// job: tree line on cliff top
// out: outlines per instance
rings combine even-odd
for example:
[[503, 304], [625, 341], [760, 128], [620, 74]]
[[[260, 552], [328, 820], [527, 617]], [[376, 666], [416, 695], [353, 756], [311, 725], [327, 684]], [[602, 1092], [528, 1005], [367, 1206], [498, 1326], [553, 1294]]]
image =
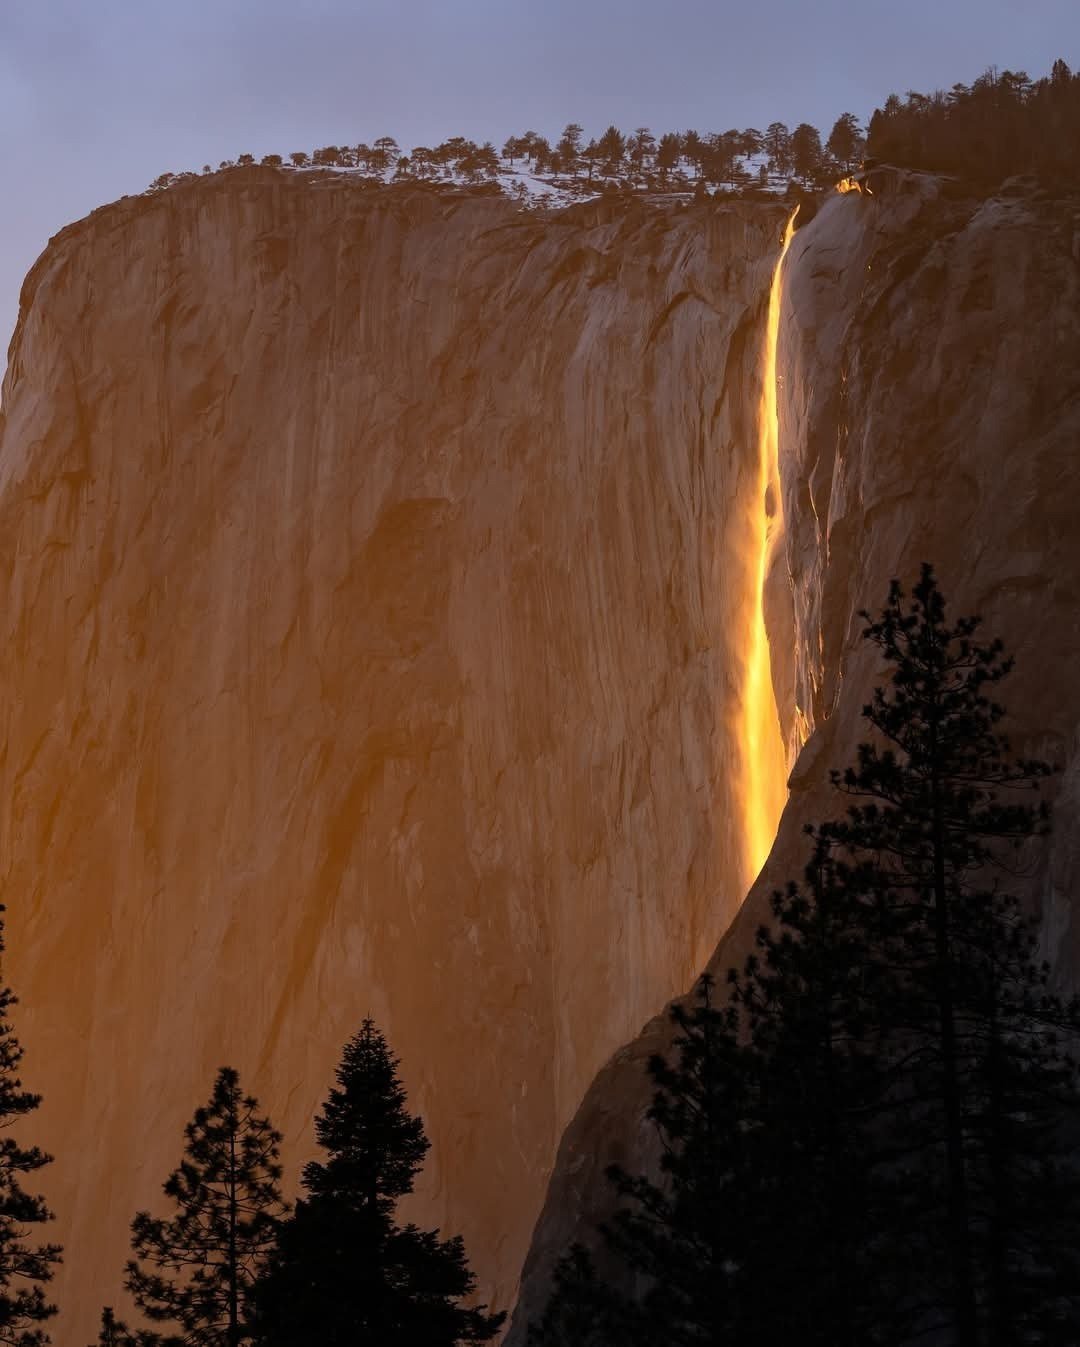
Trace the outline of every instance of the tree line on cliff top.
[[957, 174], [992, 186], [1011, 176], [1032, 173], [1047, 180], [1076, 181], [1080, 168], [1080, 74], [1074, 74], [1063, 60], [1057, 60], [1049, 76], [1033, 81], [1026, 72], [990, 69], [972, 83], [929, 94], [909, 92], [903, 101], [894, 93], [870, 119], [868, 152], [877, 158], [911, 168]]
[[[910, 597], [894, 581], [884, 607], [862, 632], [884, 669], [864, 716], [870, 733], [850, 766], [831, 775], [838, 799], [832, 818], [807, 828], [804, 875], [776, 893], [752, 955], [720, 985], [708, 974], [672, 1012], [672, 1047], [649, 1062], [659, 1165], [645, 1172], [610, 1168], [615, 1214], [588, 1242], [564, 1250], [545, 1311], [529, 1328], [530, 1347], [702, 1347], [736, 1342], [817, 1347], [979, 1347], [1074, 1346], [1080, 1339], [1080, 1001], [1054, 994], [1035, 923], [1013, 890], [1050, 823], [1040, 789], [1052, 768], [1012, 754], [996, 692], [1012, 666], [999, 641], [981, 641], [977, 618], [949, 621], [934, 573], [926, 566]], [[429, 1146], [420, 1119], [409, 1113], [396, 1058], [370, 1019], [349, 1042], [314, 1131], [324, 1157], [305, 1166], [295, 1207], [281, 1193], [280, 1135], [227, 1067], [185, 1130], [184, 1158], [162, 1188], [169, 1215], [136, 1214], [124, 1284], [148, 1327], [130, 1328], [106, 1307], [96, 1347], [453, 1346], [491, 1341], [504, 1318], [472, 1303], [476, 1286], [461, 1241], [397, 1221], [396, 1204], [409, 1193]], [[51, 1213], [20, 1185], [50, 1158], [5, 1136], [0, 1146], [0, 1342], [41, 1347], [53, 1309], [43, 1292], [61, 1253], [32, 1234]], [[0, 992], [0, 1125], [20, 1123], [39, 1103], [17, 1080], [21, 1053], [7, 1017], [14, 998]]]
[[[1034, 81], [1023, 71], [988, 69], [971, 84], [954, 84], [950, 90], [889, 96], [863, 129], [854, 113], [841, 114], [824, 141], [818, 129], [805, 121], [790, 129], [784, 122], [723, 132], [622, 130], [614, 125], [589, 138], [580, 123], [569, 123], [554, 141], [532, 130], [507, 138], [501, 148], [456, 135], [434, 146], [417, 145], [406, 151], [389, 135], [367, 143], [325, 146], [314, 150], [222, 161], [220, 170], [255, 167], [348, 170], [375, 184], [396, 182], [459, 186], [507, 194], [525, 203], [542, 203], [548, 191], [560, 199], [606, 191], [666, 194], [738, 193], [743, 195], [824, 189], [853, 172], [865, 157], [908, 168], [956, 174], [975, 184], [994, 186], [1010, 176], [1030, 172], [1047, 179], [1074, 179], [1080, 168], [1080, 77], [1059, 59], [1048, 76]], [[198, 176], [191, 172], [161, 174], [148, 190], [159, 191]]]
[[[866, 141], [855, 114], [845, 113], [838, 119], [824, 144], [818, 129], [805, 122], [791, 130], [782, 122], [771, 123], [764, 132], [751, 128], [720, 133], [668, 132], [656, 135], [645, 126], [626, 132], [611, 124], [601, 135], [587, 139], [580, 123], [569, 123], [555, 142], [532, 130], [507, 138], [500, 152], [492, 142], [479, 143], [457, 135], [433, 147], [419, 145], [405, 152], [390, 135], [356, 145], [334, 145], [288, 155], [268, 154], [257, 162], [265, 167], [298, 169], [329, 168], [358, 172], [374, 182], [450, 183], [501, 190], [524, 199], [530, 194], [520, 175], [526, 174], [537, 184], [571, 195], [607, 190], [700, 193], [706, 190], [781, 190], [791, 182], [804, 187], [824, 185], [851, 171], [859, 161]], [[149, 190], [161, 190], [198, 175], [163, 173]], [[244, 154], [220, 164], [220, 170], [255, 167], [255, 156]]]

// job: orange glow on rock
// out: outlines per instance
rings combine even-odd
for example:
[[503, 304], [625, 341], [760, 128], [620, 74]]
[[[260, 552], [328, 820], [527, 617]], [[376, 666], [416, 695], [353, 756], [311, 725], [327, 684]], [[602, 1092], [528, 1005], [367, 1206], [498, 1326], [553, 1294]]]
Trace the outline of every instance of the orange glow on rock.
[[753, 534], [757, 557], [755, 602], [752, 615], [743, 706], [743, 738], [745, 747], [744, 802], [745, 871], [748, 889], [757, 876], [771, 848], [787, 797], [787, 770], [785, 748], [774, 695], [768, 637], [765, 622], [765, 586], [772, 558], [785, 530], [779, 475], [779, 424], [777, 394], [777, 354], [782, 297], [782, 267], [794, 234], [797, 207], [786, 227], [771, 284], [763, 359], [763, 386], [759, 412], [757, 510]]

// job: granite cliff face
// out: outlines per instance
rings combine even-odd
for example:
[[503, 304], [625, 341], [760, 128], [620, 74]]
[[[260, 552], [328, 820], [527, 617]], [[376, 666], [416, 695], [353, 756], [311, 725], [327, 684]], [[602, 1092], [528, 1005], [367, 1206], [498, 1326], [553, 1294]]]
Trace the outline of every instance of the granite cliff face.
[[[180, 1157], [181, 1129], [222, 1063], [234, 1064], [286, 1133], [290, 1174], [313, 1147], [308, 1121], [346, 1038], [369, 1012], [389, 1034], [434, 1144], [416, 1214], [463, 1234], [487, 1296], [508, 1305], [560, 1135], [598, 1066], [667, 998], [688, 985], [728, 925], [747, 886], [740, 720], [761, 522], [757, 411], [764, 316], [783, 208], [575, 209], [544, 221], [500, 201], [366, 190], [345, 179], [252, 170], [109, 206], [55, 238], [27, 280], [4, 388], [0, 438], [0, 852], [27, 1081], [46, 1096], [35, 1137], [57, 1153], [49, 1189], [67, 1251], [60, 1341], [87, 1341], [101, 1301], [117, 1297], [128, 1222]], [[833, 647], [798, 670], [827, 702]], [[809, 570], [796, 607], [801, 632], [817, 619]]]
[[[769, 861], [709, 965], [719, 974], [744, 959], [773, 889], [800, 873], [804, 860], [803, 826], [839, 808], [828, 785], [829, 768], [848, 763], [861, 736], [860, 711], [878, 672], [869, 651], [861, 648], [859, 609], [879, 607], [893, 575], [913, 580], [923, 559], [933, 561], [954, 612], [978, 612], [1016, 655], [1016, 669], [1003, 692], [1014, 749], [1057, 762], [1054, 834], [1025, 857], [1027, 899], [1042, 918], [1045, 952], [1063, 986], [1080, 987], [1080, 538], [1074, 515], [1080, 472], [1080, 201], [1054, 199], [1017, 182], [989, 202], [966, 201], [956, 187], [933, 179], [882, 171], [873, 178], [874, 195], [836, 197], [796, 235], [785, 264], [778, 355], [780, 474], [787, 531], [768, 578], [766, 603], [779, 708], [786, 729], [810, 732], [790, 777], [791, 793]], [[645, 1062], [670, 1041], [662, 1014], [604, 1066], [567, 1131], [529, 1255], [510, 1341], [523, 1343], [526, 1322], [544, 1302], [553, 1259], [572, 1237], [591, 1242], [592, 1224], [611, 1204], [602, 1170], [612, 1161], [634, 1166], [654, 1159]]]

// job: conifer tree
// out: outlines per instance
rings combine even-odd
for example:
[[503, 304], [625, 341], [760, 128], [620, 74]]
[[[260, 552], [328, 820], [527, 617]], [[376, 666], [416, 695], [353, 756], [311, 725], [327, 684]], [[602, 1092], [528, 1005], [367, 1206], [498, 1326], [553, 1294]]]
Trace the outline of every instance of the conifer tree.
[[794, 174], [808, 184], [815, 180], [822, 166], [823, 154], [819, 131], [810, 124], [800, 123], [791, 134], [790, 145], [791, 166]]
[[391, 1342], [403, 1347], [446, 1347], [488, 1341], [496, 1335], [505, 1316], [460, 1304], [476, 1288], [460, 1237], [442, 1240], [438, 1233], [395, 1222], [396, 1203], [409, 1193], [429, 1147], [421, 1120], [408, 1112], [397, 1059], [372, 1021], [367, 1020], [346, 1046], [333, 1088], [315, 1124], [317, 1141], [327, 1158], [307, 1164], [302, 1178], [306, 1195], [281, 1230], [277, 1246], [257, 1291], [258, 1341], [263, 1347], [304, 1347], [316, 1341], [323, 1347], [378, 1347]]
[[691, 1008], [676, 1008], [675, 1061], [649, 1064], [657, 1090], [651, 1113], [664, 1141], [665, 1183], [611, 1174], [626, 1207], [604, 1232], [604, 1252], [619, 1258], [633, 1280], [631, 1296], [577, 1250], [562, 1260], [549, 1310], [532, 1335], [536, 1347], [561, 1347], [582, 1324], [590, 1347], [654, 1340], [693, 1344], [726, 1340], [842, 1347], [902, 1347], [927, 1340], [955, 1347], [1063, 1346], [1080, 1341], [1080, 1167], [1070, 1141], [1080, 1109], [1080, 1006], [1050, 994], [1047, 967], [1036, 960], [1037, 927], [1008, 888], [1022, 844], [1046, 829], [1047, 812], [1034, 793], [1050, 769], [1012, 755], [999, 727], [1004, 711], [989, 695], [1010, 670], [999, 642], [978, 643], [976, 618], [949, 624], [933, 572], [926, 566], [909, 605], [895, 582], [879, 619], [866, 618], [865, 638], [881, 650], [888, 674], [864, 712], [875, 738], [859, 747], [856, 765], [832, 779], [851, 802], [842, 818], [809, 830], [813, 852], [803, 882], [774, 897], [772, 924], [759, 932], [757, 950], [731, 982], [732, 1000], [723, 1010], [713, 1009], [707, 983]]
[[790, 171], [792, 150], [790, 133], [787, 126], [781, 122], [774, 122], [769, 125], [764, 133], [763, 144], [772, 172], [779, 175], [785, 175]]
[[[1061, 1135], [1067, 1115], [1080, 1111], [1080, 1090], [1073, 1053], [1080, 1029], [1080, 1009], [1049, 994], [1047, 969], [1035, 961], [1037, 930], [1008, 889], [1021, 843], [1047, 830], [1048, 811], [1035, 792], [1051, 769], [1043, 762], [1015, 758], [999, 728], [1005, 710], [990, 695], [1012, 669], [999, 641], [978, 642], [978, 618], [961, 618], [950, 627], [933, 569], [925, 565], [908, 607], [896, 581], [880, 617], [868, 621], [864, 635], [885, 658], [889, 675], [863, 711], [876, 736], [859, 747], [857, 764], [833, 779], [853, 801], [845, 818], [817, 830], [822, 844], [846, 853], [868, 900], [891, 924], [888, 947], [878, 954], [894, 970], [890, 997], [878, 999], [877, 1014], [895, 1025], [907, 1083], [887, 1124], [912, 1211], [922, 1269], [911, 1294], [928, 1324], [945, 1321], [958, 1347], [996, 1343], [1074, 1341], [1080, 1314], [1080, 1279], [1073, 1250], [1080, 1228], [1080, 1176]], [[1065, 1337], [1052, 1337], [1052, 1322], [1058, 1322]], [[1055, 1202], [1045, 1203], [1052, 1184], [1058, 1189]]]
[[[559, 1260], [553, 1271], [551, 1294], [540, 1319], [530, 1324], [527, 1335], [528, 1347], [605, 1347], [612, 1339], [609, 1304], [617, 1309], [624, 1303], [617, 1293], [613, 1293], [598, 1277], [593, 1257], [584, 1246], [575, 1242]], [[632, 1329], [624, 1334], [624, 1340], [629, 1346], [638, 1334]]]
[[695, 130], [687, 130], [680, 138], [682, 156], [694, 165], [696, 176], [700, 177], [703, 157], [705, 153], [705, 144], [700, 134]]
[[[758, 930], [757, 949], [741, 972], [729, 978], [749, 1048], [744, 1057], [757, 1081], [740, 1121], [746, 1136], [739, 1179], [745, 1209], [740, 1296], [744, 1304], [768, 1303], [755, 1336], [764, 1343], [799, 1341], [810, 1347], [869, 1347], [902, 1342], [906, 1323], [901, 1276], [905, 1262], [888, 1234], [896, 1220], [896, 1191], [876, 1121], [887, 1108], [897, 1073], [891, 1069], [889, 1025], [877, 1008], [893, 994], [887, 930], [860, 890], [858, 870], [833, 854], [827, 842], [816, 837], [803, 882], [773, 896], [771, 925]], [[791, 1294], [770, 1299], [769, 1288], [779, 1269]]]
[[741, 1306], [744, 1302], [742, 1250], [753, 1208], [745, 1205], [748, 1197], [744, 1120], [750, 1115], [757, 1079], [739, 1037], [739, 1016], [734, 1003], [718, 1007], [711, 977], [700, 978], [690, 1004], [672, 1006], [674, 1061], [655, 1055], [647, 1066], [656, 1088], [649, 1114], [661, 1140], [663, 1183], [611, 1166], [607, 1175], [622, 1201], [613, 1219], [601, 1228], [603, 1259], [625, 1274], [606, 1280], [585, 1248], [573, 1246], [556, 1267], [553, 1293], [542, 1319], [530, 1328], [529, 1347], [645, 1347], [659, 1341], [674, 1347], [738, 1340]]
[[112, 1307], [106, 1306], [102, 1311], [99, 1335], [92, 1347], [127, 1347], [131, 1339], [126, 1325], [117, 1319]]
[[865, 148], [865, 140], [857, 119], [853, 113], [844, 113], [836, 121], [829, 135], [826, 145], [828, 153], [843, 172], [850, 172]]
[[661, 138], [658, 145], [656, 159], [657, 166], [665, 181], [669, 172], [677, 168], [682, 152], [682, 142], [679, 136], [673, 133], [666, 133]]
[[91, 1347], [185, 1347], [185, 1339], [177, 1336], [164, 1336], [154, 1331], [146, 1329], [132, 1329], [123, 1321], [117, 1318], [112, 1307], [106, 1306], [102, 1311], [99, 1333]]
[[[50, 1341], [42, 1326], [57, 1310], [46, 1298], [44, 1290], [62, 1256], [59, 1245], [34, 1243], [30, 1227], [45, 1223], [53, 1218], [43, 1198], [25, 1191], [23, 1178], [47, 1165], [53, 1158], [35, 1146], [26, 1147], [6, 1131], [37, 1108], [41, 1097], [25, 1090], [18, 1074], [23, 1052], [9, 1019], [9, 1011], [18, 1003], [10, 988], [0, 985], [0, 1127], [5, 1133], [0, 1140], [0, 1343], [21, 1347], [37, 1347]], [[2, 914], [4, 910], [0, 905], [0, 957], [4, 952]]]
[[[1080, 1174], [1063, 1130], [1080, 1109], [1075, 1049], [1080, 1031], [1080, 1009], [1049, 994], [1047, 968], [1036, 962], [1037, 928], [1003, 884], [1015, 870], [1016, 846], [1046, 829], [1046, 809], [1032, 794], [1049, 771], [1044, 763], [1014, 758], [998, 728], [1004, 709], [987, 695], [1011, 668], [999, 642], [978, 643], [976, 618], [946, 625], [944, 602], [931, 569], [925, 566], [909, 605], [895, 582], [884, 611], [863, 633], [884, 655], [888, 675], [863, 713], [876, 735], [859, 747], [857, 764], [833, 780], [854, 801], [843, 818], [810, 830], [815, 850], [803, 884], [774, 899], [774, 925], [759, 934], [760, 955], [734, 983], [761, 1081], [748, 1127], [759, 1151], [750, 1168], [775, 1176], [776, 1189], [756, 1192], [755, 1214], [778, 1233], [768, 1242], [772, 1268], [798, 1289], [786, 1324], [784, 1300], [771, 1307], [758, 1336], [825, 1344], [911, 1342], [937, 1331], [959, 1347], [1075, 1342], [1080, 1321]], [[752, 1301], [765, 1289], [746, 1286]]]
[[127, 1263], [125, 1285], [142, 1312], [153, 1322], [175, 1324], [181, 1331], [179, 1340], [189, 1347], [234, 1347], [250, 1338], [251, 1289], [262, 1268], [286, 1209], [280, 1191], [279, 1134], [259, 1112], [257, 1100], [242, 1093], [237, 1072], [227, 1066], [218, 1071], [209, 1105], [199, 1108], [185, 1130], [185, 1157], [163, 1187], [176, 1209], [172, 1218], [155, 1218], [145, 1211], [137, 1214], [132, 1224], [132, 1245], [135, 1258]]
[[600, 138], [598, 144], [604, 163], [606, 172], [610, 174], [617, 174], [622, 170], [626, 147], [626, 139], [617, 127], [612, 124], [606, 130]]

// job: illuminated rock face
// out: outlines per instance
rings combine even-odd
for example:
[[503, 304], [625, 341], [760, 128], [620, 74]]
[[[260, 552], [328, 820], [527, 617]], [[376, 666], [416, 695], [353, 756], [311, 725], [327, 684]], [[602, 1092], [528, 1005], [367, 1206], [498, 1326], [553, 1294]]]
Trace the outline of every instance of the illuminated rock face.
[[755, 568], [759, 342], [783, 210], [747, 208], [608, 213], [590, 206], [541, 222], [498, 200], [367, 192], [352, 182], [252, 170], [113, 205], [61, 234], [31, 273], [11, 354], [0, 424], [0, 836], [10, 955], [28, 1082], [47, 1096], [34, 1136], [57, 1153], [50, 1190], [69, 1257], [59, 1285], [62, 1342], [88, 1341], [100, 1303], [116, 1301], [130, 1215], [150, 1203], [181, 1151], [181, 1129], [223, 1063], [234, 1064], [285, 1132], [290, 1177], [312, 1146], [309, 1121], [346, 1038], [369, 1012], [388, 1033], [434, 1145], [416, 1215], [463, 1233], [487, 1295], [509, 1303], [560, 1134], [600, 1063], [703, 964], [745, 892], [739, 700]]
[[[860, 713], [878, 672], [871, 653], [861, 644], [859, 610], [880, 608], [893, 575], [912, 582], [923, 559], [934, 563], [953, 614], [977, 612], [1016, 656], [1016, 671], [1002, 688], [1014, 750], [1058, 763], [1054, 834], [1026, 855], [1026, 898], [1042, 918], [1045, 952], [1063, 986], [1080, 988], [1080, 529], [1075, 518], [1080, 479], [1080, 203], [1011, 196], [981, 204], [946, 199], [932, 179], [881, 173], [875, 196], [839, 196], [796, 236], [785, 264], [778, 360], [781, 475], [787, 535], [766, 587], [774, 670], [786, 730], [801, 719], [813, 731], [793, 768], [790, 797], [770, 859], [710, 965], [718, 975], [743, 962], [773, 890], [800, 873], [805, 860], [804, 823], [823, 819], [838, 806], [828, 784], [829, 769], [850, 762], [864, 729]], [[669, 1043], [665, 1016], [657, 1016], [596, 1078], [565, 1136], [526, 1266], [511, 1342], [522, 1344], [526, 1320], [545, 1300], [553, 1257], [574, 1237], [590, 1242], [593, 1223], [611, 1204], [603, 1169], [611, 1160], [633, 1167], [654, 1160], [652, 1130], [643, 1118], [650, 1094], [644, 1064]]]

